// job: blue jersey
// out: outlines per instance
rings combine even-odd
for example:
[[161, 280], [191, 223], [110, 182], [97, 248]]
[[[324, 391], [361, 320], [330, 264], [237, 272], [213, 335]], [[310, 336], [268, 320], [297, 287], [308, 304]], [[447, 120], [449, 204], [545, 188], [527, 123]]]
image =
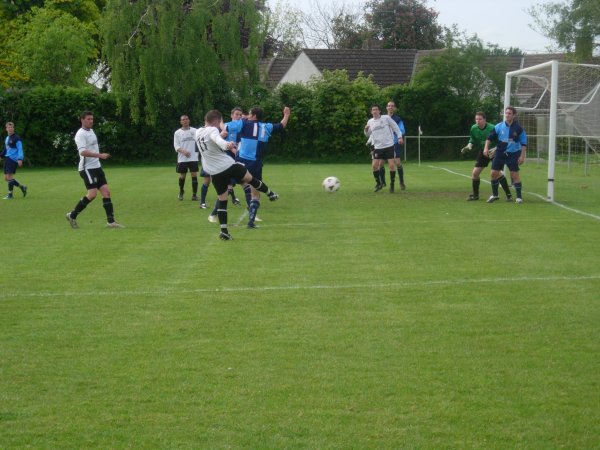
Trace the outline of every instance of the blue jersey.
[[[405, 127], [403, 122], [401, 118], [395, 114], [391, 116], [390, 116], [396, 123], [398, 125], [403, 137], [405, 134]], [[398, 141], [399, 137], [394, 132], [394, 144], [398, 144]]]
[[24, 155], [21, 138], [17, 134], [13, 134], [6, 137], [5, 142], [5, 150], [4, 154], [6, 158], [9, 158], [16, 162], [24, 159]]
[[228, 133], [228, 134], [225, 140], [229, 142], [240, 143], [240, 138], [238, 130], [237, 132], [235, 126], [229, 127], [232, 122], [228, 122], [224, 124], [225, 128]]
[[497, 140], [498, 142], [496, 151], [510, 153], [514, 153], [521, 150], [521, 146], [527, 146], [527, 137], [525, 132], [518, 122], [514, 121], [510, 126], [504, 121], [495, 126], [493, 131], [488, 135], [488, 140], [492, 141]]
[[228, 129], [230, 132], [239, 133], [240, 143], [238, 150], [238, 157], [250, 161], [259, 161], [263, 159], [266, 153], [267, 143], [272, 134], [285, 129], [281, 123], [265, 123], [257, 121], [244, 119], [239, 119], [241, 120], [229, 122]]

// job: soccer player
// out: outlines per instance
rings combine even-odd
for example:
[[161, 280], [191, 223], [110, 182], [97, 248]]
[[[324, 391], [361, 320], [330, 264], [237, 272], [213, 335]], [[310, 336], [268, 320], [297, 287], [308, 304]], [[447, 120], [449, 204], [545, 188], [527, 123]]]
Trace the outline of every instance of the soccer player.
[[4, 158], [4, 165], [3, 169], [4, 173], [4, 179], [8, 184], [8, 194], [3, 198], [9, 200], [13, 199], [13, 191], [14, 187], [19, 187], [21, 190], [24, 197], [27, 195], [27, 187], [19, 183], [14, 177], [18, 168], [23, 166], [24, 154], [21, 138], [15, 133], [14, 122], [7, 122], [5, 126], [8, 136], [5, 138], [4, 149], [0, 155], [0, 158]]
[[196, 129], [190, 126], [190, 118], [186, 115], [181, 115], [180, 120], [181, 128], [175, 131], [174, 136], [174, 148], [177, 155], [177, 160], [176, 171], [179, 175], [178, 179], [179, 183], [179, 191], [178, 198], [181, 202], [184, 198], [184, 189], [187, 172], [191, 172], [192, 186], [192, 201], [197, 201], [198, 179], [197, 177], [199, 169], [198, 162], [198, 154], [195, 143], [195, 135]]
[[[470, 151], [474, 148], [477, 152], [476, 161], [472, 173], [472, 193], [468, 196], [467, 201], [479, 201], [480, 175], [483, 169], [488, 166], [491, 160], [489, 157], [483, 154], [483, 149], [487, 138], [494, 129], [492, 124], [487, 123], [485, 113], [481, 111], [477, 111], [475, 115], [475, 124], [471, 126], [468, 145], [461, 149], [461, 153], [464, 154]], [[502, 172], [498, 179], [499, 184], [501, 185], [506, 195], [507, 201], [512, 201], [512, 196], [506, 178]]]
[[[397, 109], [395, 102], [391, 100], [387, 102], [386, 109], [388, 114], [397, 124], [402, 134], [401, 136], [394, 135], [394, 156], [396, 168], [399, 179], [401, 190], [405, 190], [406, 187], [404, 183], [404, 172], [401, 157], [402, 151], [402, 147], [400, 142], [405, 134], [405, 127], [402, 119], [397, 115], [395, 113]], [[385, 187], [385, 170], [382, 162], [381, 168], [383, 183]]]
[[[255, 107], [251, 109], [246, 119], [230, 122], [228, 126], [229, 133], [234, 132], [239, 133], [240, 141], [237, 157], [238, 161], [245, 165], [254, 178], [262, 179], [263, 158], [266, 152], [268, 140], [275, 133], [282, 132], [287, 125], [291, 113], [290, 108], [286, 106], [283, 110], [283, 119], [278, 123], [265, 123], [261, 121], [264, 115], [264, 112], [261, 108]], [[251, 199], [249, 207], [249, 220], [247, 224], [247, 228], [258, 228], [255, 224], [257, 213], [260, 206], [260, 192], [251, 185]]]
[[[228, 128], [229, 122], [222, 124], [221, 131], [221, 135], [226, 141], [235, 143], [237, 147], [239, 141], [239, 137], [237, 132], [229, 132]], [[237, 180], [232, 179], [228, 187], [228, 193], [232, 198], [233, 205], [240, 205], [241, 203], [239, 199], [235, 195], [233, 187]], [[234, 107], [231, 111], [231, 121], [239, 121], [243, 116], [243, 110], [239, 107]], [[218, 199], [217, 200], [211, 213], [207, 219], [211, 222], [217, 222]], [[245, 192], [247, 187], [248, 195], [247, 202], [249, 207], [250, 199], [249, 197], [250, 193], [250, 185], [244, 185], [244, 190]], [[234, 159], [236, 158], [235, 152], [230, 150], [225, 151]]]
[[80, 116], [81, 127], [75, 135], [75, 142], [80, 158], [78, 167], [79, 173], [84, 182], [87, 192], [76, 205], [74, 209], [66, 214], [66, 218], [73, 229], [79, 228], [75, 218], [80, 214], [96, 197], [99, 190], [103, 198], [103, 205], [106, 215], [108, 228], [125, 228], [114, 220], [114, 216], [113, 205], [111, 200], [109, 187], [103, 170], [99, 160], [105, 160], [110, 157], [110, 153], [101, 153], [96, 135], [92, 129], [94, 121], [93, 113], [89, 111], [83, 111]]
[[525, 162], [527, 145], [527, 137], [525, 131], [515, 119], [516, 113], [515, 107], [507, 106], [504, 112], [504, 121], [496, 125], [486, 140], [483, 152], [485, 156], [489, 156], [489, 149], [490, 143], [494, 140], [498, 141], [496, 153], [492, 161], [491, 174], [491, 178], [492, 194], [486, 202], [491, 203], [499, 199], [498, 194], [499, 179], [503, 176], [501, 171], [505, 165], [509, 168], [511, 177], [516, 193], [516, 203], [519, 204], [523, 203], [522, 192], [522, 185], [519, 172], [520, 166]]
[[379, 172], [379, 168], [380, 160], [387, 160], [390, 172], [390, 193], [394, 193], [394, 186], [396, 174], [394, 156], [394, 136], [398, 136], [398, 142], [402, 145], [402, 134], [396, 122], [387, 115], [381, 115], [380, 107], [374, 104], [371, 108], [372, 118], [370, 118], [364, 128], [364, 132], [367, 137], [372, 137], [372, 142], [374, 146], [372, 168], [376, 184], [374, 191], [377, 192], [382, 189], [383, 185], [380, 179]]
[[211, 110], [205, 114], [205, 126], [198, 129], [196, 133], [196, 142], [200, 152], [203, 168], [211, 177], [213, 185], [217, 193], [219, 206], [217, 213], [220, 226], [220, 240], [231, 240], [232, 238], [228, 230], [227, 215], [228, 192], [226, 187], [232, 178], [251, 185], [257, 191], [266, 193], [271, 201], [278, 200], [278, 195], [272, 191], [260, 180], [252, 176], [243, 164], [237, 162], [226, 153], [228, 150], [235, 151], [236, 147], [234, 142], [224, 140], [220, 134], [220, 126], [222, 119], [221, 113], [216, 110]]

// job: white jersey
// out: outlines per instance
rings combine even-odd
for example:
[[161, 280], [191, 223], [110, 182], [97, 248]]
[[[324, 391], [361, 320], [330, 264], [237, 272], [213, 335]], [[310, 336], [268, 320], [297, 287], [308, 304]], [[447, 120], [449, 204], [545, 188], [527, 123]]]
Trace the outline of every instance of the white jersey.
[[180, 148], [190, 152], [190, 157], [186, 157], [183, 153], [178, 153], [178, 163], [187, 162], [194, 162], [199, 160], [198, 152], [197, 152], [195, 140], [196, 128], [191, 127], [186, 130], [182, 128], [178, 129], [174, 134], [174, 147], [175, 151]]
[[388, 115], [382, 115], [379, 119], [372, 118], [368, 120], [367, 124], [369, 127], [365, 134], [367, 136], [371, 139], [375, 149], [381, 149], [393, 146], [394, 144], [394, 132], [400, 138], [402, 134], [396, 122]]
[[196, 132], [196, 143], [200, 152], [203, 170], [210, 175], [215, 175], [224, 171], [235, 163], [234, 159], [226, 153], [228, 142], [223, 139], [220, 135], [220, 130], [215, 127], [210, 126], [199, 128]]
[[81, 171], [88, 169], [100, 168], [101, 166], [100, 161], [98, 157], [85, 157], [80, 154], [85, 150], [91, 151], [98, 154], [100, 153], [97, 137], [92, 129], [88, 129], [80, 128], [76, 134], [74, 139], [80, 156], [80, 162], [79, 160], [78, 170]]

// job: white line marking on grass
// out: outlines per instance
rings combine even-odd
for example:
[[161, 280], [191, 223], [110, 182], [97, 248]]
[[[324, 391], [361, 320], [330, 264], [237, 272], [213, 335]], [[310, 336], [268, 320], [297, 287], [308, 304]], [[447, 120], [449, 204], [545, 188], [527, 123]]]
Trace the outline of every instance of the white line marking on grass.
[[379, 283], [375, 284], [365, 283], [310, 285], [305, 286], [299, 285], [277, 286], [235, 287], [184, 289], [140, 290], [120, 291], [54, 292], [0, 292], [0, 299], [27, 297], [47, 298], [60, 297], [126, 296], [164, 296], [180, 294], [226, 293], [291, 291], [333, 289], [381, 289], [438, 286], [459, 285], [489, 283], [526, 282], [571, 281], [591, 281], [600, 280], [600, 275], [584, 275], [580, 276], [531, 276], [444, 280], [431, 280], [390, 283]]
[[[593, 218], [593, 219], [600, 220], [600, 216], [590, 213], [575, 209], [562, 204], [555, 201], [550, 201], [544, 196], [533, 192], [523, 191], [527, 194], [532, 195], [542, 200], [571, 212]], [[434, 169], [443, 170], [449, 173], [470, 179], [471, 177], [470, 175], [466, 175], [458, 172], [453, 171], [447, 168], [434, 166], [429, 165], [428, 167]], [[481, 180], [484, 182], [490, 184], [489, 180]]]

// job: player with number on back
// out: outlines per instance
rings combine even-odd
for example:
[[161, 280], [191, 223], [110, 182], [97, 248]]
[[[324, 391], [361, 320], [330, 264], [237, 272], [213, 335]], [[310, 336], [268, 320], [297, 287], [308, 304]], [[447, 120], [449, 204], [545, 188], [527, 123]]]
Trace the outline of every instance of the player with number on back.
[[[474, 148], [477, 152], [476, 161], [472, 173], [472, 192], [467, 199], [467, 201], [474, 201], [479, 200], [480, 176], [483, 169], [489, 165], [493, 154], [489, 157], [483, 154], [483, 149], [487, 138], [494, 129], [494, 125], [487, 123], [485, 113], [481, 111], [477, 111], [475, 115], [475, 124], [471, 127], [469, 141], [467, 145], [461, 149], [461, 153], [464, 154], [470, 151]], [[512, 196], [507, 181], [503, 173], [498, 180], [506, 195], [507, 201], [512, 201]], [[490, 152], [496, 150], [491, 148]]]
[[221, 240], [232, 240], [227, 223], [228, 184], [232, 178], [249, 184], [256, 190], [267, 194], [270, 200], [274, 201], [278, 199], [278, 195], [272, 191], [260, 180], [252, 176], [243, 164], [235, 161], [226, 152], [236, 150], [235, 142], [226, 142], [221, 136], [220, 126], [222, 119], [221, 113], [216, 110], [212, 110], [205, 114], [205, 125], [196, 131], [196, 141], [201, 156], [203, 169], [211, 176], [212, 183], [217, 193], [219, 206], [217, 212], [221, 232], [219, 236]]

